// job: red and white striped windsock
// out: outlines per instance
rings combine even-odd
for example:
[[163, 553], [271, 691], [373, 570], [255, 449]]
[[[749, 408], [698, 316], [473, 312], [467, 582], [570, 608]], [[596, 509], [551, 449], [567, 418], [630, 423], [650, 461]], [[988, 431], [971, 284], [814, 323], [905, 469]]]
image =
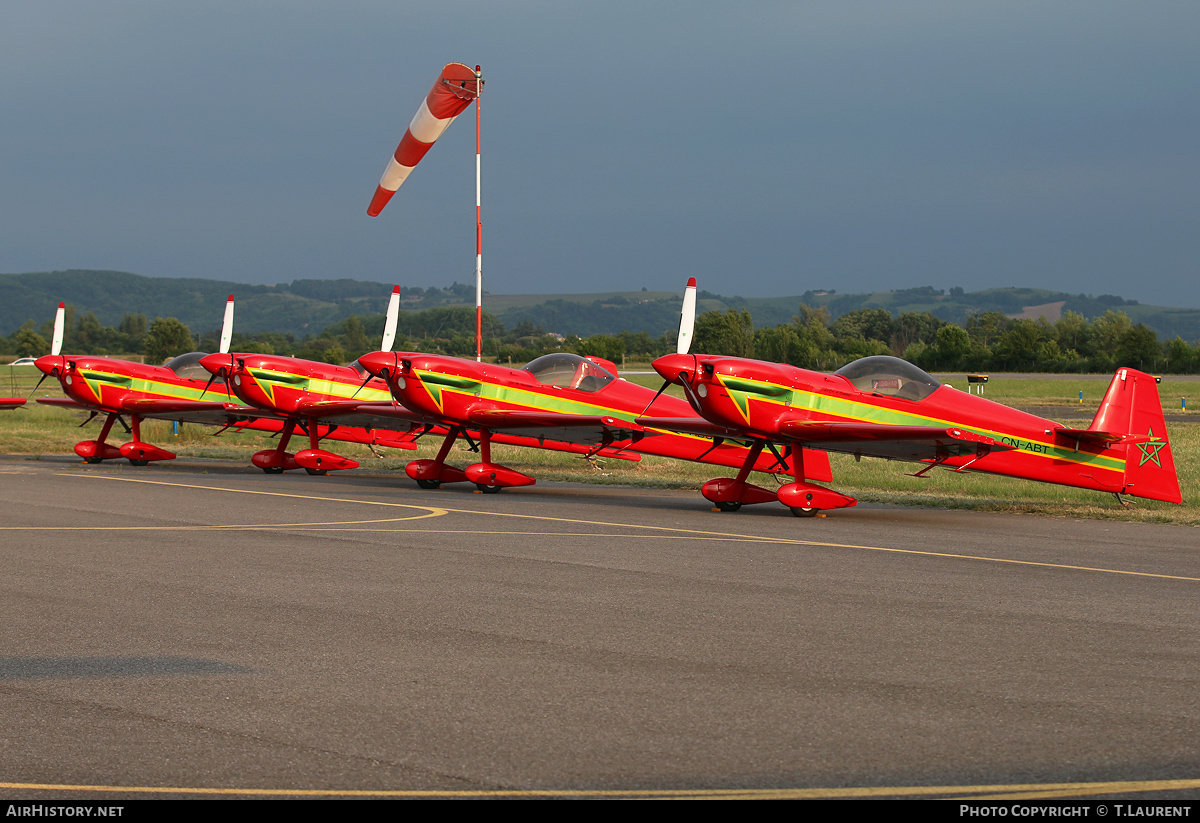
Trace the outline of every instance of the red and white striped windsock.
[[446, 65], [418, 110], [383, 174], [368, 210], [368, 216], [377, 216], [413, 169], [457, 115], [467, 108], [479, 93], [479, 83], [474, 70], [459, 62]]

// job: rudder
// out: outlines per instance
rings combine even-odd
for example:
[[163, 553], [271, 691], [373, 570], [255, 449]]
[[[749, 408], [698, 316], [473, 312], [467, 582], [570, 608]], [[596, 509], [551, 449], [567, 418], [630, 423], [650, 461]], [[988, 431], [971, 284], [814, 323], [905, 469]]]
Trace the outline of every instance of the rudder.
[[1089, 430], [1121, 436], [1120, 448], [1125, 448], [1124, 494], [1181, 504], [1182, 497], [1169, 442], [1156, 380], [1153, 376], [1131, 368], [1121, 368], [1114, 376]]

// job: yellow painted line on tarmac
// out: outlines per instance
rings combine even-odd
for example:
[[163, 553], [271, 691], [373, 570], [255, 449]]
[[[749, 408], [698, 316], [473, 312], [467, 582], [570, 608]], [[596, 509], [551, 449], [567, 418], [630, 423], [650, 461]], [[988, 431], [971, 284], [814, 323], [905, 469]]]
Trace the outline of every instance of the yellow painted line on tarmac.
[[32, 791], [91, 792], [225, 796], [299, 797], [494, 798], [587, 798], [736, 799], [817, 799], [891, 797], [919, 797], [970, 800], [1012, 799], [1021, 800], [1200, 789], [1200, 779], [1124, 781], [1083, 783], [971, 785], [957, 786], [896, 786], [823, 788], [610, 790], [361, 790], [132, 786], [0, 782], [0, 789]]
[[405, 522], [443, 516], [447, 512], [438, 510], [431, 510], [424, 514], [417, 514], [405, 517], [364, 520], [332, 521], [321, 521], [305, 523], [216, 524], [202, 525], [118, 526], [22, 526], [0, 527], [0, 531], [196, 531], [219, 530], [255, 530], [267, 528], [302, 528], [312, 530], [338, 530], [343, 526]]
[[565, 523], [613, 528], [624, 528], [675, 533], [701, 539], [711, 538], [825, 548], [849, 549], [1045, 568], [1193, 582], [1200, 582], [1200, 577], [1196, 577], [1107, 568], [931, 551], [827, 542], [660, 526], [585, 520], [561, 517], [438, 507], [418, 506], [410, 504], [240, 489], [96, 475], [61, 474], [67, 477], [228, 492], [240, 494], [251, 494], [349, 504], [422, 509], [431, 512], [492, 516]]
[[[344, 525], [359, 525], [371, 523], [400, 523], [433, 517], [442, 517], [447, 512], [441, 511], [435, 511], [408, 517], [389, 517], [367, 521], [319, 521], [312, 523], [223, 523], [200, 525], [7, 525], [0, 527], [0, 531], [232, 531], [260, 529], [309, 529], [313, 531], [324, 531], [333, 530]], [[372, 529], [359, 529], [366, 532]]]

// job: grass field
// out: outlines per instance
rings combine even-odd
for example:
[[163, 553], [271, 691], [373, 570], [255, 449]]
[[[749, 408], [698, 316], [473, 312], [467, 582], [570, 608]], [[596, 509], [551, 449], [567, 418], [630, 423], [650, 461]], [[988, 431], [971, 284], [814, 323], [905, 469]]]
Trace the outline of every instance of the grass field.
[[[831, 455], [836, 488], [867, 502], [1200, 525], [1200, 420], [1168, 423], [1168, 431], [1184, 497], [1183, 506], [1132, 498], [1128, 507], [1103, 493], [987, 475], [936, 470], [919, 479], [908, 475], [917, 468], [914, 464]], [[539, 479], [663, 488], [697, 488], [712, 477], [732, 475], [732, 470], [649, 456], [638, 462], [611, 459], [591, 462], [576, 456], [544, 450], [496, 446], [495, 460]], [[75, 442], [96, 437], [100, 419], [78, 428], [86, 415], [31, 403], [25, 408], [1, 414], [0, 454], [30, 456], [71, 454]], [[274, 447], [275, 439], [260, 434], [227, 432], [215, 438], [211, 428], [184, 424], [179, 435], [172, 434], [170, 422], [146, 421], [142, 438], [186, 457], [246, 462], [254, 451]], [[1085, 391], [1084, 414], [1092, 414], [1108, 382], [1087, 377], [1049, 380], [994, 376], [988, 386], [988, 399], [1020, 406], [1065, 405], [1065, 399]], [[338, 443], [330, 448], [359, 461], [364, 469], [396, 474], [396, 484], [410, 485], [402, 467], [413, 458], [434, 456], [438, 443], [427, 438], [416, 451], [385, 450], [381, 459], [363, 445]], [[0, 386], [0, 394], [27, 396], [40, 374], [31, 369], [7, 386]], [[1160, 388], [1165, 398], [1185, 396], [1187, 388], [1200, 388], [1200, 383], [1180, 381], [1176, 385], [1167, 377]], [[56, 380], [47, 380], [38, 391], [39, 396], [61, 394]], [[655, 375], [632, 375], [630, 380], [657, 388], [659, 383]], [[452, 461], [463, 465], [477, 459], [458, 446]], [[1167, 412], [1179, 414], [1179, 406], [1163, 402]], [[775, 481], [764, 477], [759, 484], [768, 486]], [[124, 442], [123, 435], [115, 435], [114, 443]]]

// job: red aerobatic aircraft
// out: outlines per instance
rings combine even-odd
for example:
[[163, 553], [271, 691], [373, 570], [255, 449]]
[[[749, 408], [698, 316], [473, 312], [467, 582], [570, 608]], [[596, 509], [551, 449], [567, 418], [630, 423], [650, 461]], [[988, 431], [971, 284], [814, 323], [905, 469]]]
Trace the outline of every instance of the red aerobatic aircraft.
[[[518, 369], [448, 356], [380, 351], [362, 356], [358, 362], [369, 372], [385, 381], [399, 405], [372, 404], [374, 412], [448, 430], [436, 458], [411, 461], [405, 471], [424, 489], [450, 482], [474, 482], [479, 490], [491, 493], [503, 487], [531, 485], [536, 479], [491, 461], [491, 444], [497, 442], [638, 461], [643, 453], [730, 466], [744, 466], [770, 473], [790, 472], [792, 455], [728, 442], [709, 443], [707, 437], [640, 425], [631, 421], [653, 404], [663, 414], [688, 417], [701, 424], [685, 402], [618, 378], [615, 364], [599, 358], [559, 352], [545, 355]], [[445, 464], [452, 446], [462, 436], [474, 449], [473, 435], [478, 441], [481, 461], [461, 469]], [[831, 479], [827, 454], [809, 451], [803, 461], [811, 477]], [[686, 350], [693, 327], [681, 323], [679, 350]], [[695, 280], [691, 280], [685, 298], [695, 304]]]
[[[51, 354], [39, 358], [35, 364], [45, 378], [49, 375], [58, 379], [67, 398], [38, 398], [38, 403], [92, 412], [88, 420], [102, 414], [106, 416], [99, 437], [76, 444], [74, 451], [89, 464], [124, 457], [134, 465], [176, 458], [173, 453], [143, 441], [141, 435], [142, 418], [154, 418], [278, 432], [282, 423], [277, 419], [262, 419], [259, 410], [245, 407], [226, 396], [203, 400], [206, 372], [197, 364], [203, 353], [195, 352], [178, 356], [162, 366], [147, 365], [119, 359], [81, 355], [61, 355], [65, 304], [60, 303], [56, 315]], [[106, 441], [115, 422], [124, 422], [123, 415], [130, 416], [133, 440], [118, 447]], [[221, 346], [228, 346], [233, 307], [230, 295]]]
[[[371, 413], [372, 403], [391, 408], [391, 396], [384, 381], [373, 380], [357, 365], [340, 366], [289, 357], [251, 353], [222, 353], [204, 356], [199, 362], [211, 375], [209, 382], [220, 376], [228, 391], [251, 406], [281, 418], [283, 427], [278, 447], [253, 454], [251, 461], [269, 475], [303, 467], [309, 474], [325, 474], [331, 470], [356, 468], [359, 464], [354, 460], [320, 448], [320, 440], [327, 438], [413, 450], [418, 433], [413, 425], [405, 422], [405, 431], [394, 431], [396, 416]], [[393, 289], [388, 309], [382, 348], [390, 350], [396, 332], [400, 295], [399, 286]], [[297, 427], [309, 437], [309, 448], [293, 454], [285, 451]]]
[[[825, 374], [783, 364], [723, 356], [675, 354], [660, 358], [652, 365], [666, 381], [682, 386], [691, 404], [706, 419], [641, 417], [637, 423], [721, 439], [747, 439], [755, 444], [751, 454], [770, 444], [782, 444], [795, 452], [811, 449], [924, 463], [916, 477], [937, 466], [959, 471], [978, 471], [1159, 500], [1182, 503], [1155, 378], [1127, 367], [1117, 371], [1091, 425], [1086, 429], [1071, 428], [946, 386], [917, 367], [896, 357], [874, 356], [854, 361], [835, 373]], [[794, 481], [773, 491], [746, 483], [747, 466], [734, 478], [718, 478], [704, 484], [704, 497], [730, 512], [745, 504], [780, 501], [797, 516], [811, 516], [819, 510], [854, 506], [854, 498], [814, 483], [806, 459], [794, 462]]]

